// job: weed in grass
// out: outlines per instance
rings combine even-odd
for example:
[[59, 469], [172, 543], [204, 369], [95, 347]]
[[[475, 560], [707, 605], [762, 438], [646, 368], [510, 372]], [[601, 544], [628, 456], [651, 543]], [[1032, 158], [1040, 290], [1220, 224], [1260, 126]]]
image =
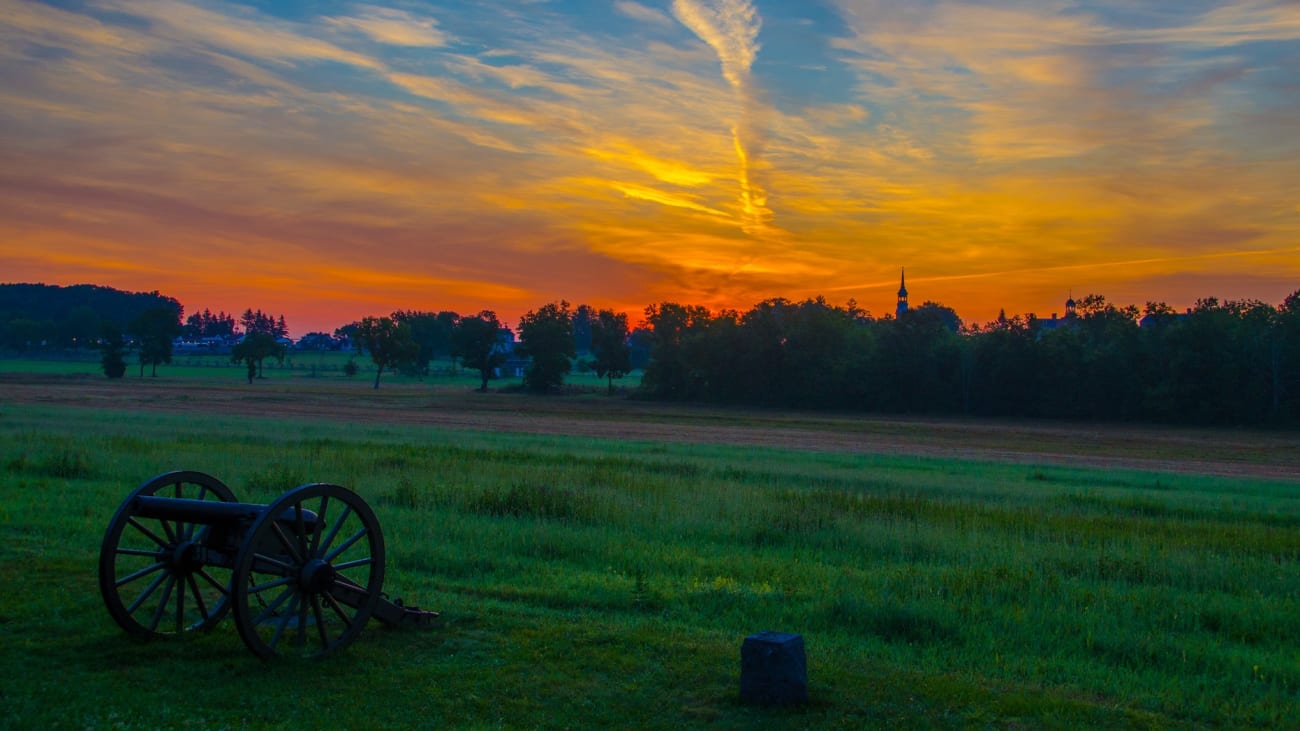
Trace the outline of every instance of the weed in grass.
[[[52, 452], [29, 460], [24, 457], [20, 458], [18, 462], [20, 469], [39, 476], [61, 479], [85, 479], [93, 476], [94, 468], [91, 459], [81, 450], [66, 445], [56, 447]], [[12, 460], [10, 470], [14, 469]]]
[[904, 602], [890, 601], [870, 602], [855, 596], [840, 596], [823, 605], [820, 616], [815, 617], [816, 626], [823, 629], [848, 630], [868, 634], [890, 643], [927, 644], [942, 643], [949, 646], [960, 644], [960, 634], [956, 622], [931, 606], [911, 606]]
[[407, 477], [401, 477], [393, 491], [379, 494], [378, 500], [379, 504], [389, 505], [411, 509], [419, 509], [424, 503], [426, 498], [422, 491]]
[[594, 502], [589, 495], [580, 494], [574, 491], [545, 484], [513, 483], [509, 487], [488, 489], [469, 499], [466, 507], [473, 512], [496, 517], [529, 517], [554, 520], [591, 520], [594, 516]]
[[260, 469], [256, 469], [248, 474], [243, 483], [243, 487], [253, 495], [265, 496], [272, 495], [277, 496], [284, 493], [293, 488], [309, 482], [300, 468], [281, 463], [275, 463]]

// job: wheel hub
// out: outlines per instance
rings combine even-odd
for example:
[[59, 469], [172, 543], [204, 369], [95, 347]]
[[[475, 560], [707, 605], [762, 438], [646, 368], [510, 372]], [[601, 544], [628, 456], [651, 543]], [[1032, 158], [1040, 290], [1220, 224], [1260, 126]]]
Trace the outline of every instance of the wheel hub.
[[313, 559], [304, 564], [299, 580], [299, 584], [302, 589], [310, 593], [323, 593], [333, 585], [337, 576], [335, 569], [327, 562], [320, 559]]

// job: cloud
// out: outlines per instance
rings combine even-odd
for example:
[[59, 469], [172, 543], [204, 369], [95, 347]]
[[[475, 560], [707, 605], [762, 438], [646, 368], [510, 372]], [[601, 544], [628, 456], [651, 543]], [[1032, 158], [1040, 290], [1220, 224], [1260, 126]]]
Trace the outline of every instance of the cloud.
[[761, 24], [757, 12], [747, 0], [718, 0], [713, 4], [695, 0], [674, 0], [672, 8], [675, 17], [713, 49], [721, 61], [723, 75], [734, 88], [743, 89], [749, 82], [751, 68], [759, 49], [757, 38]]
[[622, 183], [613, 183], [612, 187], [630, 198], [653, 202], [668, 206], [688, 209], [721, 217], [726, 215], [721, 211], [699, 204], [682, 196], [665, 192], [644, 186]]
[[749, 233], [763, 233], [773, 216], [767, 205], [767, 196], [760, 178], [764, 164], [761, 158], [765, 142], [763, 126], [758, 123], [760, 109], [751, 82], [751, 69], [760, 47], [757, 40], [762, 20], [749, 0], [715, 0], [711, 3], [700, 0], [674, 0], [672, 10], [679, 21], [713, 49], [720, 61], [723, 74], [742, 104], [743, 114], [731, 127], [733, 143], [739, 165], [738, 181], [742, 229]]
[[634, 20], [654, 25], [667, 27], [672, 25], [672, 19], [661, 11], [630, 0], [619, 0], [613, 4], [616, 12]]
[[448, 45], [449, 36], [439, 29], [437, 21], [432, 18], [417, 16], [403, 10], [363, 5], [359, 16], [331, 17], [325, 21], [337, 27], [359, 31], [376, 42], [393, 46], [438, 48]]
[[[196, 44], [269, 62], [284, 63], [307, 60], [336, 62], [367, 69], [383, 69], [383, 64], [369, 56], [347, 50], [336, 45], [301, 32], [292, 24], [273, 20], [266, 16], [239, 17], [235, 14], [225, 14], [185, 3], [168, 0], [110, 0], [103, 5], [106, 9], [149, 21], [153, 24], [152, 34], [180, 44]], [[219, 4], [213, 7], [229, 9]]]

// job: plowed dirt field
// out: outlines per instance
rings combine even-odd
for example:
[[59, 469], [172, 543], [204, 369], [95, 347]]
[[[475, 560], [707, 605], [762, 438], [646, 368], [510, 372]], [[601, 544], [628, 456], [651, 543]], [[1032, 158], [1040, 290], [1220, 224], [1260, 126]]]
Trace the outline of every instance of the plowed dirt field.
[[1030, 421], [909, 418], [673, 405], [592, 394], [541, 397], [505, 392], [476, 393], [459, 386], [395, 385], [375, 390], [362, 383], [302, 380], [258, 382], [252, 385], [169, 378], [129, 378], [111, 382], [101, 377], [0, 374], [0, 408], [17, 404], [45, 404], [87, 409], [152, 411], [189, 414], [197, 418], [216, 414], [347, 423], [413, 424], [464, 429], [645, 440], [877, 454], [936, 456], [1032, 464], [1081, 465], [1217, 475], [1300, 479], [1300, 433], [1289, 431], [1171, 428]]

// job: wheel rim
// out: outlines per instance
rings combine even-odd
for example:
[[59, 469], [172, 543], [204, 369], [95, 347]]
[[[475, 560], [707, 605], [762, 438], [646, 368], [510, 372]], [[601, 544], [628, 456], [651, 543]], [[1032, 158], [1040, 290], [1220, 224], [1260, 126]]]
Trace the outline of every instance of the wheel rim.
[[375, 514], [356, 493], [337, 485], [319, 483], [299, 487], [273, 502], [252, 527], [239, 554], [232, 578], [232, 601], [237, 629], [248, 648], [264, 659], [278, 656], [313, 657], [325, 655], [349, 644], [363, 629], [380, 597], [384, 576], [384, 542]]
[[230, 568], [198, 563], [197, 550], [207, 536], [207, 525], [137, 516], [132, 503], [139, 495], [235, 502], [234, 492], [218, 479], [202, 472], [180, 471], [161, 474], [149, 480], [129, 494], [112, 518], [101, 545], [99, 568], [100, 591], [110, 615], [123, 629], [135, 636], [148, 638], [177, 636], [190, 631], [208, 629], [220, 621], [230, 607]]

